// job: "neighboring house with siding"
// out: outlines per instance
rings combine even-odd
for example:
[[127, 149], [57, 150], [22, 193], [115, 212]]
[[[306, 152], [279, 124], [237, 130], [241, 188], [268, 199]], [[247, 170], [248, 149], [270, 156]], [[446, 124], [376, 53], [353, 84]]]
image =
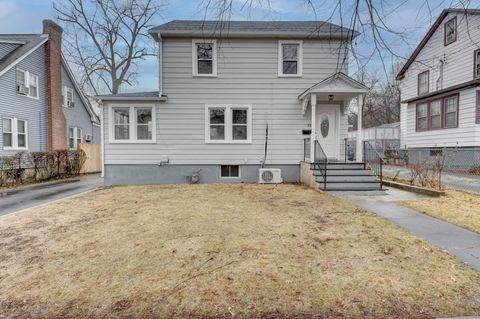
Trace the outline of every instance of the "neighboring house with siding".
[[61, 28], [51, 21], [47, 20], [43, 24], [44, 30], [43, 34], [34, 34], [18, 35], [0, 34], [0, 132], [0, 155], [11, 155], [21, 151], [43, 151], [57, 149], [76, 148], [79, 142], [100, 143], [100, 121], [89, 103], [80, 90], [66, 61], [63, 57], [61, 51]]
[[102, 112], [105, 182], [109, 184], [184, 183], [189, 175], [197, 171], [201, 182], [258, 182], [260, 166], [280, 168], [285, 181], [295, 182], [300, 180], [300, 161], [313, 162], [319, 144], [330, 161], [344, 160], [344, 140], [347, 136], [347, 117], [344, 111], [353, 98], [362, 98], [367, 88], [348, 76], [348, 49], [350, 41], [357, 36], [356, 32], [325, 22], [292, 22], [238, 21], [234, 22], [202, 21], [180, 21], [176, 20], [151, 29], [150, 33], [159, 46], [159, 91], [97, 96]]
[[[436, 20], [406, 63], [397, 75], [400, 85], [402, 102], [401, 107], [401, 147], [412, 149], [439, 147], [469, 149], [480, 146], [480, 10], [462, 9], [445, 9]], [[431, 151], [432, 156], [438, 153]]]

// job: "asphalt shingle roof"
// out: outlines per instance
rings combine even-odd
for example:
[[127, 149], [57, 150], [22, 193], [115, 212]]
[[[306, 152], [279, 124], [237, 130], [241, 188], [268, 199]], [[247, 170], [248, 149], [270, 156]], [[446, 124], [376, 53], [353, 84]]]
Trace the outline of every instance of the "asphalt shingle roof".
[[0, 34], [0, 41], [6, 42], [11, 41], [16, 43], [19, 42], [20, 44], [18, 47], [8, 54], [2, 59], [0, 59], [0, 73], [7, 68], [17, 60], [41, 43], [48, 39], [48, 36], [40, 34], [17, 34], [19, 35], [11, 34]]
[[197, 36], [201, 35], [217, 37], [222, 36], [230, 37], [239, 36], [282, 37], [282, 36], [306, 38], [344, 37], [357, 36], [358, 33], [347, 28], [323, 21], [229, 21], [195, 20], [176, 20], [160, 25], [149, 30], [150, 34], [155, 35], [160, 33], [162, 37], [169, 36]]

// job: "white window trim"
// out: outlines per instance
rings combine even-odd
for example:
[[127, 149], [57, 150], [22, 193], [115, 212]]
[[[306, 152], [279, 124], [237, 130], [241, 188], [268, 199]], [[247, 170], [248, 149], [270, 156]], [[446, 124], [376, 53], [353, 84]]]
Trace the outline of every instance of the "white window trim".
[[[278, 43], [278, 77], [302, 77], [303, 75], [303, 41], [301, 40], [279, 40]], [[299, 45], [297, 55], [297, 74], [283, 74], [283, 50], [282, 48], [283, 44], [295, 44]]]
[[[156, 132], [157, 134], [156, 125], [156, 105], [144, 105], [138, 104], [133, 106], [127, 105], [109, 105], [109, 143], [114, 144], [156, 144]], [[152, 108], [152, 140], [138, 140], [137, 137], [136, 118], [135, 109], [140, 108]], [[129, 108], [129, 120], [130, 118], [129, 129], [130, 135], [128, 140], [118, 140], [114, 139], [114, 115], [113, 110], [116, 108]]]
[[[39, 79], [38, 75], [30, 73], [31, 72], [18, 68], [16, 70], [24, 73], [25, 82], [24, 85], [29, 88], [29, 92], [28, 95], [19, 94], [17, 91], [17, 95], [26, 97], [34, 99], [39, 100]], [[35, 96], [31, 95], [30, 84], [30, 76], [34, 76], [36, 78], [37, 90], [37, 95]], [[15, 89], [17, 84], [16, 72], [15, 73]]]
[[68, 92], [71, 92], [72, 96], [72, 101], [71, 99], [72, 103], [74, 99], [74, 93], [73, 88], [67, 86], [63, 86], [63, 107], [68, 108], [67, 102], [68, 100]]
[[[74, 150], [78, 148], [78, 140], [80, 137], [80, 143], [83, 143], [84, 139], [83, 138], [83, 129], [79, 127], [69, 127], [68, 130], [68, 146], [70, 146], [70, 137], [69, 132], [70, 134], [70, 129], [73, 129], [73, 131], [74, 147], [72, 148], [68, 148]], [[80, 131], [80, 134], [77, 133]]]
[[[4, 151], [5, 150], [28, 150], [28, 121], [24, 120], [19, 120], [25, 122], [25, 147], [19, 147], [18, 144], [18, 123], [19, 119], [15, 118], [7, 117], [3, 117], [2, 120], [7, 119], [11, 120], [12, 130], [12, 145], [11, 147], [7, 146], [3, 146]], [[2, 127], [2, 139], [3, 137], [3, 125]]]
[[[236, 179], [240, 179], [241, 177], [241, 165], [237, 164], [220, 164], [218, 168], [219, 172], [219, 179], [225, 179], [229, 180]], [[224, 166], [238, 166], [238, 176], [226, 176], [228, 177], [222, 176], [221, 171], [221, 167]]]
[[[252, 104], [205, 104], [205, 143], [210, 144], [252, 144]], [[221, 108], [225, 109], [225, 140], [210, 140], [210, 115], [209, 110], [213, 108], [219, 109]], [[232, 135], [232, 109], [247, 109], [247, 140], [233, 140]]]
[[[215, 39], [210, 40], [208, 39], [192, 39], [192, 76], [195, 77], [217, 77], [217, 43]], [[203, 43], [211, 43], [213, 44], [212, 53], [212, 74], [199, 74], [198, 71], [197, 47], [197, 44], [201, 44]]]

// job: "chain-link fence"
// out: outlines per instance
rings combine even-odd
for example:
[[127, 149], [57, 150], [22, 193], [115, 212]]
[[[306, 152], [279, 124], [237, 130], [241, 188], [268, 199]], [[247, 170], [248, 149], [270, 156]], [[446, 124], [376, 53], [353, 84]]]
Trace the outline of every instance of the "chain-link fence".
[[406, 179], [409, 183], [424, 186], [428, 186], [441, 189], [446, 186], [471, 191], [480, 192], [480, 147], [455, 147], [445, 148], [434, 147], [430, 148], [390, 149], [385, 150], [385, 174], [397, 178]]
[[[400, 147], [400, 143], [399, 139], [378, 139], [374, 140], [366, 140], [363, 142], [368, 142], [384, 159], [394, 150], [398, 150]], [[346, 138], [346, 152], [348, 161], [355, 161], [357, 157], [356, 156], [356, 138]]]

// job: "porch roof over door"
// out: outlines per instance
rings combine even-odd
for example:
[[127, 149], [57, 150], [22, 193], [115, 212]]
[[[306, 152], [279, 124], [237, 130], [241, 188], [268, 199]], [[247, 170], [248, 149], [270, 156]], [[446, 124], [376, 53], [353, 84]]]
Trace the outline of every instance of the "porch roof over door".
[[368, 88], [363, 84], [350, 77], [342, 72], [338, 72], [312, 86], [299, 95], [297, 99], [301, 100], [304, 114], [312, 93], [316, 95], [318, 100], [343, 100], [347, 99], [349, 100], [356, 96], [368, 92]]

